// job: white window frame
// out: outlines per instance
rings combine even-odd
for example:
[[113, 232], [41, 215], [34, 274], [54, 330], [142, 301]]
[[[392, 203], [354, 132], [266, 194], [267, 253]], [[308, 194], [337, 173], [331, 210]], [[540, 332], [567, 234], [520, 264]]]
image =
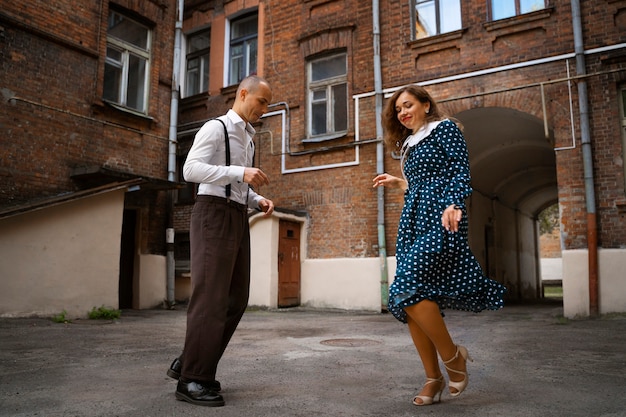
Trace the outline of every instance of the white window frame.
[[[438, 35], [451, 32], [462, 29], [462, 0], [411, 0], [411, 17], [412, 39], [419, 39]], [[434, 14], [434, 28], [429, 28], [419, 22], [419, 18], [418, 8], [427, 6], [433, 8]], [[452, 15], [451, 11], [457, 12]], [[453, 5], [456, 9], [452, 9]]]
[[[494, 3], [503, 4], [504, 0], [490, 0], [489, 4], [491, 20], [494, 21], [498, 20], [505, 19], [532, 12], [545, 9], [547, 6], [548, 0], [508, 0], [509, 6], [514, 6], [515, 10], [513, 14], [509, 14], [501, 16], [495, 16], [494, 9]], [[541, 3], [540, 5], [534, 3]], [[510, 4], [512, 1], [514, 4]]]
[[[308, 91], [307, 110], [307, 138], [303, 141], [320, 141], [333, 139], [343, 136], [347, 133], [349, 124], [349, 112], [348, 89], [347, 77], [348, 71], [348, 57], [346, 52], [341, 52], [320, 57], [308, 60], [307, 65], [307, 87]], [[338, 75], [322, 79], [323, 80], [312, 81], [312, 68], [313, 64], [324, 60], [328, 60], [343, 56], [345, 64], [345, 73], [342, 75]], [[336, 129], [335, 107], [334, 103], [336, 102], [334, 93], [335, 87], [345, 85], [345, 121], [346, 128], [339, 130]], [[313, 106], [320, 103], [326, 103], [326, 121], [325, 132], [314, 135], [313, 116]], [[321, 100], [314, 98], [314, 93], [320, 91], [325, 91], [325, 98]]]
[[[146, 29], [146, 49], [141, 48], [107, 33], [107, 52], [105, 61], [105, 65], [113, 66], [121, 69], [121, 78], [119, 88], [117, 92], [117, 99], [113, 101], [114, 103], [134, 111], [137, 111], [143, 114], [147, 114], [149, 94], [151, 59], [151, 48], [152, 30], [147, 26], [115, 10], [111, 10], [110, 13], [114, 13], [133, 23]], [[128, 91], [130, 60], [131, 54], [136, 56], [145, 61], [145, 65], [143, 79], [143, 96], [140, 108], [130, 107], [128, 104]], [[108, 56], [109, 47], [119, 52], [122, 58], [118, 61], [113, 59]]]
[[[259, 36], [258, 23], [258, 11], [252, 13], [248, 13], [229, 19], [227, 23], [225, 40], [226, 44], [225, 50], [227, 59], [225, 67], [225, 86], [238, 84], [241, 80], [247, 76], [257, 74], [258, 70], [258, 53], [259, 49], [258, 40]], [[232, 37], [232, 29], [234, 24], [244, 21], [249, 19], [256, 19], [257, 25], [255, 34], [250, 34], [234, 39]], [[234, 47], [241, 44], [244, 50], [242, 55], [243, 59], [243, 64], [244, 70], [241, 76], [233, 73], [233, 59], [232, 52]], [[251, 57], [254, 52], [255, 54], [256, 67], [252, 70], [250, 69]], [[252, 45], [256, 46], [253, 53], [252, 50]]]
[[[186, 35], [185, 40], [185, 51], [186, 51], [183, 71], [184, 79], [184, 97], [189, 97], [194, 95], [208, 92], [209, 79], [210, 75], [210, 62], [211, 36], [210, 29], [198, 31]], [[200, 73], [200, 86], [199, 91], [189, 93], [189, 66], [190, 56], [200, 59], [200, 65], [197, 71]], [[190, 39], [201, 34], [208, 34], [209, 40], [209, 44], [207, 48], [197, 51], [189, 52], [189, 48], [191, 44]], [[206, 79], [201, 75], [206, 71], [207, 75]], [[206, 56], [206, 62], [201, 58]]]

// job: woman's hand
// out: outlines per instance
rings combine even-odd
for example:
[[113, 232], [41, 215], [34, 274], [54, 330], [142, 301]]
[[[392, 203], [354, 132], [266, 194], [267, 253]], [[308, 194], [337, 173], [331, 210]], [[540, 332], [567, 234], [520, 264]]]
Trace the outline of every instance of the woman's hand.
[[462, 210], [453, 204], [447, 207], [444, 211], [442, 215], [442, 224], [445, 229], [449, 231], [456, 232], [458, 231], [458, 226], [460, 221], [462, 217]]
[[397, 177], [385, 173], [376, 176], [373, 180], [373, 187], [383, 186], [396, 188], [400, 188], [405, 191], [408, 187], [408, 184], [404, 179]]

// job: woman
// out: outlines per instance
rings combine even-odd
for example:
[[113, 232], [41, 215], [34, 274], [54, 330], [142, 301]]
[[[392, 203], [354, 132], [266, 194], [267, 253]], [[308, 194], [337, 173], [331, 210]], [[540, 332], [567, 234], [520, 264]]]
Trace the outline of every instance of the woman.
[[505, 287], [483, 275], [482, 269], [472, 254], [467, 241], [468, 227], [465, 199], [471, 194], [469, 163], [465, 140], [458, 126], [440, 113], [436, 103], [425, 89], [419, 86], [411, 85], [398, 90], [388, 102], [383, 114], [383, 122], [387, 135], [385, 139], [388, 144], [400, 151], [403, 179], [384, 173], [373, 178], [374, 186], [398, 187], [405, 191], [405, 200], [399, 224], [396, 251], [397, 267], [395, 279], [389, 290], [389, 310], [398, 320], [407, 323], [412, 338], [424, 366], [427, 379], [421, 391], [412, 401], [416, 406], [430, 405], [437, 396], [439, 402], [446, 384], [439, 365], [438, 354], [441, 358], [449, 378], [449, 393], [454, 397], [460, 395], [468, 385], [467, 361], [471, 359], [466, 348], [453, 342], [443, 318], [443, 309], [448, 308], [478, 312], [488, 308], [494, 310], [502, 307]]

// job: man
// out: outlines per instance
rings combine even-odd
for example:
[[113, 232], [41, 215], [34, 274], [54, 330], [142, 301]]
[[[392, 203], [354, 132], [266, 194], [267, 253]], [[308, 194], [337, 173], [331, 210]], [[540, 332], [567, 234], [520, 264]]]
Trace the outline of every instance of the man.
[[199, 183], [198, 194], [191, 217], [190, 232], [192, 294], [188, 306], [185, 344], [182, 355], [172, 363], [167, 375], [179, 378], [175, 395], [177, 399], [204, 406], [222, 406], [226, 403], [219, 393], [221, 386], [215, 378], [218, 364], [247, 306], [250, 281], [250, 241], [247, 208], [252, 207], [270, 216], [275, 208], [273, 202], [257, 194], [252, 188], [267, 185], [270, 181], [263, 171], [253, 167], [254, 147], [253, 138], [255, 131], [252, 126], [267, 110], [272, 98], [271, 89], [267, 81], [257, 76], [250, 76], [240, 82], [232, 109], [219, 118], [228, 130], [230, 165], [227, 160], [224, 126], [219, 120], [210, 120], [198, 131], [183, 168], [185, 181]]

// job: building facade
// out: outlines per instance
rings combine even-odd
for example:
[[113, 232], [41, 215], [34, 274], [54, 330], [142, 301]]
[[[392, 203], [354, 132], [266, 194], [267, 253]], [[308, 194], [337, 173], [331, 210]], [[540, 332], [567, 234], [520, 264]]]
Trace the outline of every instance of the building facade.
[[[20, 1], [2, 7], [2, 165], [0, 234], [3, 253], [22, 262], [1, 262], [2, 293], [11, 300], [51, 270], [55, 279], [45, 281], [48, 288], [68, 278], [68, 269], [53, 262], [72, 254], [73, 289], [86, 277], [104, 285], [97, 303], [144, 308], [163, 300], [184, 300], [189, 294], [189, 218], [196, 188], [192, 183], [179, 187], [181, 166], [197, 131], [209, 119], [223, 114], [232, 104], [238, 82], [248, 74], [260, 74], [272, 84], [275, 100], [257, 125], [255, 165], [267, 172], [272, 183], [257, 191], [275, 201], [277, 211], [270, 219], [251, 213], [253, 267], [250, 304], [271, 307], [306, 306], [379, 311], [385, 308], [387, 287], [393, 278], [396, 229], [404, 197], [399, 191], [372, 188], [372, 178], [379, 172], [400, 175], [398, 156], [384, 146], [379, 114], [388, 97], [401, 86], [414, 83], [425, 85], [447, 114], [462, 122], [469, 149], [474, 192], [467, 202], [470, 216], [470, 245], [488, 275], [508, 286], [508, 301], [533, 301], [542, 297], [537, 217], [546, 206], [559, 205], [565, 316], [626, 311], [626, 286], [622, 277], [626, 247], [626, 175], [623, 156], [626, 148], [626, 0], [390, 1], [319, 0], [123, 1], [92, 1], [78, 7], [66, 0], [35, 7]], [[56, 217], [48, 214], [64, 204], [72, 204]], [[93, 245], [95, 235], [106, 237], [104, 247]], [[58, 302], [45, 311], [58, 312], [63, 304]], [[51, 301], [45, 295], [34, 300], [39, 305]]]
[[166, 230], [168, 223], [168, 190], [175, 186], [168, 179], [169, 128], [172, 87], [176, 2], [163, 0], [136, 1], [132, 0], [78, 2], [62, 0], [50, 2], [3, 1], [0, 13], [0, 87], [3, 99], [0, 105], [0, 253], [0, 315], [58, 314], [65, 310], [68, 317], [85, 316], [93, 307], [122, 308], [149, 308], [161, 304], [166, 297]]
[[[270, 175], [272, 183], [260, 192], [274, 199], [279, 210], [299, 233], [300, 303], [323, 307], [384, 309], [386, 287], [393, 278], [396, 228], [402, 203], [401, 193], [372, 189], [371, 180], [379, 171], [399, 174], [399, 160], [380, 143], [383, 134], [377, 121], [382, 103], [400, 86], [415, 83], [426, 86], [448, 114], [463, 123], [472, 170], [474, 192], [469, 201], [471, 246], [489, 276], [507, 285], [509, 300], [524, 301], [542, 298], [537, 215], [551, 204], [559, 203], [565, 314], [571, 316], [626, 310], [626, 288], [619, 272], [623, 265], [626, 226], [624, 216], [624, 92], [626, 32], [626, 1], [482, 1], [472, 2], [428, 0], [358, 2], [347, 0], [185, 2], [185, 39], [205, 39], [205, 90], [197, 90], [195, 48], [187, 49], [187, 79], [193, 80], [181, 104], [180, 160], [202, 121], [222, 113], [231, 96], [238, 75], [256, 72], [269, 80], [274, 89], [274, 104], [257, 128], [257, 165]], [[253, 269], [253, 303], [280, 307], [282, 274], [284, 254], [279, 247], [285, 238], [277, 225], [260, 226], [267, 220], [253, 218], [253, 234], [258, 240], [252, 251], [260, 256]], [[176, 229], [184, 241], [187, 207], [180, 201]]]

